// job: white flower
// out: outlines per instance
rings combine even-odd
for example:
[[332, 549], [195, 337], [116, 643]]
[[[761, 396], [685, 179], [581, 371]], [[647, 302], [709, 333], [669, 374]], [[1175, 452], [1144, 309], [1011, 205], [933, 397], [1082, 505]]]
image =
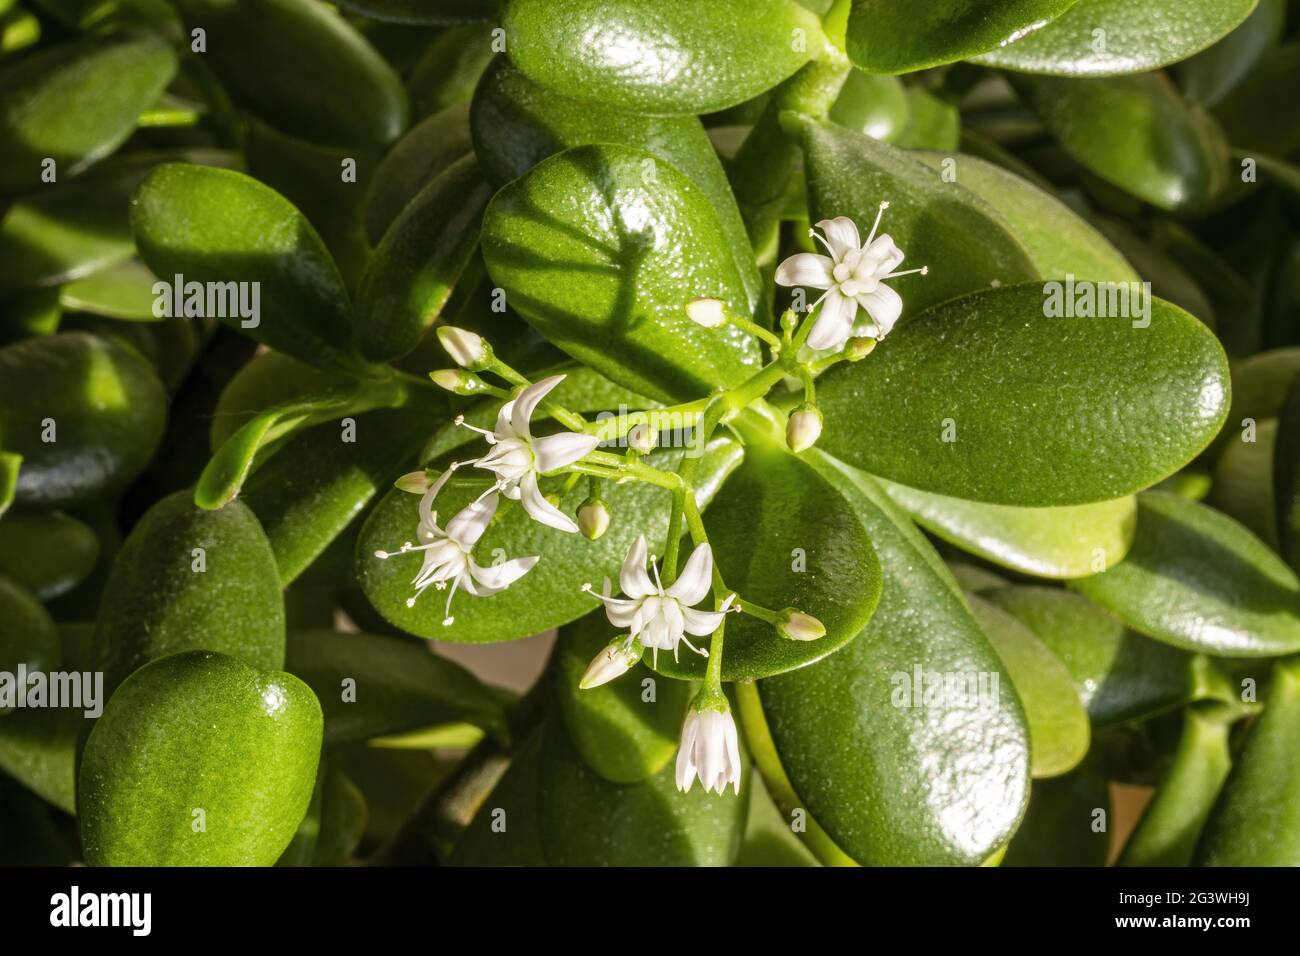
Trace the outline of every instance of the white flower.
[[[468, 505], [449, 521], [445, 530], [437, 526], [437, 514], [431, 510], [433, 500], [448, 476], [449, 470], [422, 497], [420, 504], [420, 521], [417, 534], [421, 544], [405, 543], [398, 553], [425, 551], [422, 567], [412, 581], [417, 593], [406, 601], [407, 606], [412, 607], [420, 595], [431, 585], [440, 590], [450, 585], [443, 624], [450, 625], [455, 621], [450, 612], [450, 603], [459, 587], [476, 596], [488, 596], [503, 590], [530, 570], [540, 559], [536, 556], [514, 559], [486, 568], [473, 561], [472, 550], [486, 529], [498, 505], [498, 495], [491, 494]], [[393, 555], [383, 550], [374, 552], [377, 558], [386, 559]]]
[[[625, 598], [610, 597], [610, 581], [605, 579], [603, 595], [594, 595], [605, 604], [608, 618], [615, 627], [629, 630], [631, 638], [639, 640], [645, 648], [650, 648], [656, 659], [658, 649], [672, 651], [676, 660], [680, 643], [685, 643], [693, 651], [707, 657], [707, 650], [696, 649], [685, 637], [686, 633], [697, 636], [707, 636], [716, 631], [734, 597], [730, 594], [719, 611], [702, 611], [693, 609], [707, 594], [711, 583], [713, 564], [710, 546], [706, 543], [696, 547], [676, 581], [666, 589], [662, 586], [657, 568], [652, 564], [654, 580], [646, 573], [647, 549], [644, 537], [639, 535], [625, 558], [620, 575], [620, 584]], [[583, 590], [591, 592], [591, 584], [584, 584]]]
[[688, 793], [697, 775], [707, 792], [723, 793], [728, 783], [738, 795], [740, 785], [741, 765], [736, 724], [729, 710], [708, 709], [700, 710], [692, 708], [685, 721], [676, 766], [676, 783], [679, 790]]
[[438, 328], [437, 335], [439, 342], [454, 361], [462, 367], [476, 369], [490, 357], [490, 352], [484, 339], [475, 333], [452, 326], [443, 326]]
[[888, 234], [875, 235], [882, 215], [889, 203], [880, 203], [878, 215], [865, 244], [861, 242], [857, 227], [851, 219], [843, 216], [817, 222], [825, 235], [810, 231], [828, 250], [830, 257], [811, 253], [799, 253], [784, 260], [777, 269], [774, 281], [783, 286], [800, 286], [826, 290], [813, 306], [822, 303], [822, 308], [805, 344], [813, 350], [840, 348], [851, 335], [858, 307], [864, 308], [874, 323], [876, 338], [883, 338], [893, 327], [902, 312], [902, 298], [883, 281], [914, 273], [926, 274], [928, 267], [900, 272], [893, 271], [905, 258]]

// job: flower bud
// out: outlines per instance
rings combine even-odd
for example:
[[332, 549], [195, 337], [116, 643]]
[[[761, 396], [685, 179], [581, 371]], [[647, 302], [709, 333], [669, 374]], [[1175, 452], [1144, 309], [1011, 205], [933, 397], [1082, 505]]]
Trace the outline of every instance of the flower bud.
[[633, 666], [640, 661], [642, 649], [639, 641], [633, 641], [629, 645], [624, 637], [620, 637], [606, 647], [593, 659], [579, 683], [579, 689], [584, 690], [594, 688], [622, 676]]
[[398, 489], [409, 493], [422, 495], [430, 489], [432, 482], [426, 470], [422, 469], [404, 474], [395, 481], [395, 485]]
[[430, 373], [430, 377], [435, 384], [442, 388], [459, 395], [468, 396], [480, 394], [484, 389], [484, 382], [474, 374], [458, 369], [442, 369]]
[[726, 323], [726, 308], [723, 302], [715, 298], [703, 297], [698, 297], [691, 300], [686, 307], [687, 316], [694, 322], [706, 328], [716, 328]]
[[658, 443], [658, 434], [646, 423], [638, 423], [628, 433], [627, 438], [629, 447], [642, 454], [646, 454], [654, 450]]
[[596, 540], [602, 536], [609, 527], [611, 516], [606, 504], [601, 499], [589, 499], [580, 506], [577, 514], [578, 524], [581, 533], [589, 540]]
[[820, 436], [822, 429], [822, 415], [816, 407], [804, 404], [789, 416], [786, 434], [787, 444], [792, 451], [800, 452], [813, 446]]
[[437, 329], [437, 337], [443, 348], [456, 363], [462, 367], [474, 370], [482, 369], [492, 357], [490, 345], [480, 336], [470, 331], [452, 326], [442, 326]]
[[797, 641], [812, 641], [822, 638], [826, 632], [825, 627], [819, 619], [793, 608], [787, 608], [783, 613], [782, 619], [777, 626], [778, 634], [787, 639]]
[[844, 350], [844, 356], [847, 361], [852, 362], [860, 361], [873, 351], [877, 343], [877, 339], [867, 336], [858, 336], [848, 340]]

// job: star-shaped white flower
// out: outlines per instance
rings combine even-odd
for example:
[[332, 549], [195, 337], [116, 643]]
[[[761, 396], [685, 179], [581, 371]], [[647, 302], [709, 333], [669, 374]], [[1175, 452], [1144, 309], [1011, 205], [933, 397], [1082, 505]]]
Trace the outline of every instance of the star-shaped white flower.
[[[458, 588], [476, 596], [487, 596], [500, 592], [527, 573], [539, 560], [538, 556], [512, 559], [490, 567], [481, 567], [472, 557], [473, 548], [487, 528], [498, 505], [498, 495], [491, 494], [468, 505], [449, 521], [445, 530], [438, 526], [436, 512], [432, 511], [432, 502], [442, 484], [425, 491], [420, 503], [420, 520], [417, 532], [420, 544], [405, 543], [397, 554], [424, 551], [423, 565], [412, 581], [417, 593], [406, 601], [408, 607], [413, 607], [417, 599], [430, 585], [440, 590], [450, 585], [443, 624], [450, 625], [455, 621], [450, 612], [450, 604]], [[385, 551], [375, 551], [376, 558], [385, 559], [393, 555]]]
[[859, 305], [868, 313], [875, 327], [875, 338], [881, 339], [891, 331], [902, 311], [902, 298], [883, 281], [914, 273], [927, 274], [928, 267], [899, 272], [893, 271], [905, 257], [888, 234], [876, 235], [883, 212], [890, 204], [882, 202], [871, 231], [863, 244], [854, 220], [843, 216], [817, 222], [824, 235], [810, 229], [810, 234], [821, 242], [830, 254], [799, 253], [784, 260], [777, 269], [774, 281], [783, 286], [798, 286], [826, 290], [813, 306], [821, 303], [822, 307], [805, 344], [812, 350], [839, 349], [851, 335]]
[[735, 793], [739, 792], [741, 769], [737, 727], [730, 711], [710, 708], [699, 710], [691, 708], [685, 721], [676, 766], [676, 783], [679, 790], [688, 793], [697, 775], [707, 792], [723, 793], [729, 783]]
[[[701, 611], [694, 608], [707, 594], [711, 585], [713, 566], [711, 548], [706, 542], [695, 548], [675, 582], [666, 589], [662, 586], [657, 569], [652, 562], [654, 581], [646, 571], [647, 547], [643, 536], [638, 536], [625, 558], [620, 575], [620, 585], [625, 598], [610, 597], [610, 581], [605, 579], [603, 595], [594, 595], [605, 604], [608, 619], [616, 628], [629, 630], [629, 640], [637, 640], [657, 658], [658, 649], [671, 650], [676, 660], [680, 644], [684, 643], [693, 651], [707, 657], [707, 651], [694, 647], [684, 635], [707, 636], [716, 631], [734, 597], [730, 594], [719, 611]], [[583, 590], [591, 591], [590, 583]]]

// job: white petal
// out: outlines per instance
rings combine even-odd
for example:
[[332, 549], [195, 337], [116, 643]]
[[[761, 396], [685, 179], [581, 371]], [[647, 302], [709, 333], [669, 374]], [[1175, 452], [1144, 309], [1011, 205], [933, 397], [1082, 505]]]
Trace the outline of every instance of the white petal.
[[[894, 270], [904, 259], [904, 254], [897, 246], [888, 234], [882, 234], [874, 240], [864, 252], [858, 271], [865, 279], [867, 274], [882, 276]], [[869, 272], [862, 267], [869, 266]]]
[[798, 253], [784, 260], [775, 272], [775, 283], [784, 286], [802, 286], [820, 289], [828, 289], [833, 282], [831, 272], [835, 262], [828, 257], [812, 253]]
[[636, 616], [640, 608], [639, 602], [634, 602], [612, 599], [605, 604], [607, 617], [612, 625], [617, 629], [631, 628], [635, 622]]
[[682, 608], [685, 631], [694, 636], [709, 636], [715, 632], [725, 616], [725, 611], [701, 611], [691, 608]]
[[423, 494], [418, 506], [419, 520], [419, 531], [424, 532], [431, 532], [438, 536], [443, 536], [442, 530], [438, 528], [432, 508], [433, 502], [446, 479], [451, 474], [449, 469]]
[[831, 289], [823, 300], [818, 316], [806, 342], [807, 346], [814, 350], [837, 348], [843, 345], [850, 335], [853, 320], [857, 310], [857, 302], [840, 294], [839, 289]]
[[536, 565], [540, 556], [530, 556], [506, 561], [500, 564], [489, 567], [481, 567], [471, 559], [469, 563], [469, 570], [474, 579], [480, 584], [493, 590], [502, 590], [519, 579]]
[[852, 218], [842, 216], [832, 219], [819, 221], [816, 226], [823, 231], [836, 262], [842, 261], [847, 253], [860, 249], [861, 241], [857, 227]]
[[571, 518], [547, 501], [540, 491], [536, 472], [529, 471], [520, 481], [519, 487], [522, 502], [526, 511], [533, 519], [546, 526], [565, 532], [578, 532], [578, 526]]
[[550, 391], [564, 379], [565, 375], [556, 375], [539, 381], [525, 388], [516, 399], [510, 418], [510, 424], [515, 434], [521, 437], [530, 438], [530, 420], [536, 407]]
[[694, 749], [698, 732], [699, 718], [698, 712], [692, 711], [687, 717], [684, 726], [676, 766], [676, 782], [678, 789], [684, 792], [688, 792], [693, 784], [696, 772], [696, 768], [694, 760]]
[[725, 738], [729, 780], [733, 785], [734, 792], [738, 794], [740, 785], [741, 763], [738, 742], [738, 734], [734, 719], [729, 712], [724, 715], [725, 721]]
[[622, 567], [619, 580], [622, 591], [629, 598], [640, 599], [659, 592], [646, 572], [647, 550], [644, 536], [639, 536], [629, 550]]
[[532, 440], [532, 448], [535, 460], [534, 464], [537, 471], [548, 472], [570, 465], [595, 449], [600, 442], [597, 436], [571, 432], [562, 432], [557, 434]]
[[494, 430], [494, 433], [497, 438], [509, 438], [516, 437], [513, 429], [510, 424], [512, 415], [515, 405], [515, 400], [505, 402], [499, 410]]
[[707, 542], [696, 547], [676, 580], [667, 590], [667, 594], [678, 599], [684, 605], [691, 606], [698, 604], [708, 592], [711, 582], [713, 566], [711, 547]]
[[890, 332], [901, 314], [903, 303], [898, 293], [882, 283], [874, 292], [857, 295], [857, 300], [871, 317], [880, 332], [878, 337], [882, 338]]
[[495, 512], [498, 504], [498, 495], [492, 494], [481, 500], [468, 505], [449, 521], [446, 530], [447, 536], [458, 544], [465, 551], [469, 551], [482, 536]]

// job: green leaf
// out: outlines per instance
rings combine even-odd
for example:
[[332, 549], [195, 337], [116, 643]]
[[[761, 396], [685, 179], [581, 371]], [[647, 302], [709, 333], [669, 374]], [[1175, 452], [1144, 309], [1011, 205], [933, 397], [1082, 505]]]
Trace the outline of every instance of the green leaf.
[[0, 173], [0, 192], [19, 192], [42, 185], [45, 159], [54, 159], [58, 181], [64, 181], [116, 150], [134, 130], [138, 115], [154, 102], [176, 73], [177, 60], [165, 40], [150, 34], [123, 33], [107, 37], [89, 37], [59, 44], [6, 66], [0, 73], [0, 153], [6, 157]]
[[86, 578], [96, 566], [100, 551], [99, 540], [92, 529], [76, 519], [57, 512], [19, 513], [6, 516], [0, 523], [0, 572], [31, 592], [41, 601], [47, 601], [66, 593]]
[[1236, 432], [1233, 439], [1226, 442], [1215, 465], [1209, 503], [1230, 517], [1240, 522], [1272, 549], [1280, 551], [1277, 510], [1273, 476], [1274, 454], [1278, 432], [1278, 420], [1272, 419], [1259, 422], [1253, 430]]
[[1262, 699], [1264, 713], [1256, 722], [1214, 808], [1193, 858], [1196, 866], [1300, 866], [1300, 768], [1294, 758], [1300, 742], [1300, 663], [1294, 659], [1277, 664]]
[[907, 90], [896, 77], [870, 74], [854, 69], [848, 76], [827, 116], [834, 123], [883, 141], [894, 142], [907, 127], [910, 116], [910, 100]]
[[0, 720], [12, 713], [17, 706], [19, 666], [25, 667], [27, 674], [38, 673], [47, 674], [59, 670], [62, 660], [62, 649], [55, 623], [35, 596], [15, 582], [0, 576], [0, 618], [5, 622], [0, 634], [0, 674], [5, 675], [3, 692], [0, 696]]
[[[650, 551], [662, 555], [671, 497], [668, 491], [636, 482], [608, 487], [603, 496], [613, 517], [608, 531], [596, 541], [543, 526], [529, 518], [520, 505], [502, 500], [496, 519], [475, 548], [479, 564], [490, 565], [497, 548], [509, 559], [534, 555], [542, 556], [536, 566], [505, 591], [484, 599], [459, 594], [451, 609], [455, 624], [444, 626], [446, 592], [431, 591], [409, 608], [406, 601], [415, 594], [410, 582], [420, 566], [421, 554], [395, 554], [385, 561], [374, 557], [377, 550], [396, 552], [403, 542], [414, 540], [418, 519], [417, 496], [394, 489], [375, 506], [362, 529], [357, 549], [357, 579], [375, 609], [390, 623], [411, 634], [460, 643], [487, 643], [512, 640], [565, 624], [595, 610], [599, 602], [580, 588], [588, 582], [598, 589], [604, 576], [614, 578], [637, 535], [645, 534]], [[732, 439], [720, 438], [711, 442], [700, 464], [697, 498], [705, 506], [744, 455]], [[441, 515], [452, 515], [479, 496], [489, 484], [486, 471], [475, 481], [473, 469], [465, 469], [440, 494], [436, 508]], [[560, 497], [559, 508], [572, 515], [589, 494], [582, 483]], [[680, 460], [680, 451], [657, 452], [648, 459], [654, 467], [673, 469]]]
[[335, 146], [383, 146], [396, 139], [407, 123], [407, 102], [400, 78], [373, 48], [339, 13], [311, 0], [253, 0], [235, 5], [217, 0], [177, 0], [188, 31], [205, 29], [207, 46], [204, 57], [236, 102], [274, 127], [300, 138]]
[[1300, 102], [1291, 97], [1279, 96], [1279, 91], [1294, 89], [1300, 80], [1300, 43], [1292, 42], [1279, 47], [1270, 54], [1228, 95], [1216, 106], [1214, 112], [1230, 142], [1237, 147], [1276, 156], [1288, 156], [1300, 146]]
[[[1178, 211], [1204, 206], [1227, 183], [1228, 157], [1226, 142], [1218, 124], [1197, 105], [1186, 102], [1163, 72], [1125, 76], [1082, 79], [1021, 75], [1012, 77], [1016, 90], [1071, 155], [1093, 173], [1142, 200], [1165, 210]], [[1128, 132], [1121, 140], [1111, 135], [1117, 127]]]
[[[909, 265], [931, 266], [930, 274], [910, 276], [895, 284], [905, 302], [905, 316], [961, 294], [1039, 277], [1032, 260], [1002, 215], [959, 183], [946, 183], [928, 166], [903, 151], [851, 130], [802, 118], [795, 118], [805, 151], [810, 220], [849, 216], [865, 235], [876, 218], [880, 201], [891, 203], [882, 216], [880, 231], [889, 234], [908, 257]], [[971, 235], [981, 236], [979, 244], [968, 241]]]
[[431, 653], [428, 648], [411, 643], [369, 634], [314, 630], [290, 632], [285, 669], [302, 679], [319, 697], [325, 717], [325, 742], [329, 746], [357, 742], [452, 721], [467, 721], [503, 739], [508, 733], [502, 699], [460, 665]]
[[[963, 155], [955, 157], [957, 181], [1004, 216], [1042, 278], [1051, 279], [1073, 274], [1077, 280], [1117, 282], [1138, 282], [1141, 278], [1119, 251], [1096, 229], [1064, 203], [1020, 176], [973, 156]], [[916, 154], [919, 159], [934, 169], [942, 169], [952, 153], [925, 152]]]
[[[162, 437], [166, 412], [166, 395], [151, 367], [136, 353], [112, 341], [77, 332], [25, 340], [0, 349], [0, 446], [24, 458], [18, 475], [15, 502], [33, 508], [62, 508], [119, 491], [145, 467]], [[54, 441], [42, 439], [53, 433]]]
[[283, 667], [285, 642], [284, 608], [272, 552], [254, 514], [238, 501], [214, 512], [195, 508], [188, 491], [179, 491], [158, 501], [132, 530], [116, 558], [103, 597], [96, 630], [95, 659], [110, 691], [146, 662], [181, 651], [204, 650], [230, 655], [265, 670]]
[[440, 32], [425, 48], [422, 55], [409, 72], [407, 83], [413, 117], [418, 120], [444, 110], [454, 105], [464, 105], [470, 100], [484, 71], [497, 56], [495, 47], [499, 47], [497, 28], [490, 23], [476, 23], [471, 25], [454, 26]]
[[313, 394], [345, 389], [354, 385], [350, 377], [336, 372], [322, 371], [274, 350], [260, 350], [240, 366], [226, 381], [213, 412], [208, 447], [214, 452], [251, 420], [270, 408], [309, 397]]
[[1062, 661], [1073, 676], [1076, 689], [1095, 728], [1144, 719], [1169, 710], [1201, 696], [1194, 657], [1136, 633], [1106, 611], [1073, 593], [1053, 588], [1018, 586], [984, 592], [980, 595], [1022, 621]]
[[497, 7], [495, 0], [341, 0], [340, 6], [366, 17], [385, 22], [428, 25], [447, 24], [493, 20]]
[[389, 360], [403, 355], [415, 347], [439, 315], [478, 243], [480, 222], [491, 193], [473, 156], [465, 156], [444, 170], [413, 198], [385, 233], [361, 281], [356, 302], [356, 332], [359, 351], [375, 360]]
[[801, 867], [818, 866], [817, 860], [801, 842], [792, 829], [792, 823], [781, 815], [761, 778], [753, 776], [750, 787], [751, 798], [744, 841], [733, 865], [739, 867]]
[[1282, 555], [1288, 560], [1293, 568], [1300, 567], [1300, 387], [1293, 383], [1286, 392], [1275, 434], [1272, 464], [1272, 491], [1274, 500], [1276, 535]]
[[143, 181], [133, 200], [131, 223], [139, 253], [155, 274], [166, 277], [182, 276], [184, 283], [241, 283], [247, 306], [255, 289], [259, 315], [249, 317], [230, 307], [228, 286], [216, 302], [225, 324], [273, 348], [317, 366], [356, 373], [364, 370], [364, 363], [348, 343], [352, 331], [348, 297], [338, 270], [319, 236], [299, 211], [280, 195], [250, 177], [232, 171], [181, 164], [163, 164]]
[[994, 4], [973, 0], [955, 0], [942, 4], [919, 5], [908, 0], [854, 0], [849, 17], [846, 50], [857, 68], [870, 73], [900, 74], [925, 69], [968, 58], [1007, 43], [1019, 36], [1036, 30], [1068, 9], [1075, 0], [1007, 0]]
[[[822, 638], [804, 642], [782, 638], [772, 625], [749, 615], [736, 614], [726, 621], [722, 674], [723, 681], [752, 680], [799, 669], [840, 651], [864, 630], [880, 599], [883, 574], [872, 545], [871, 529], [857, 519], [854, 500], [814, 464], [766, 441], [749, 441], [743, 465], [729, 479], [704, 518], [717, 568], [730, 588], [758, 605], [778, 611], [791, 606], [816, 617], [827, 629]], [[679, 659], [645, 657], [659, 672], [681, 678], [703, 678], [707, 660], [683, 650]], [[697, 646], [711, 647], [712, 638], [700, 638]]]
[[1072, 582], [1072, 586], [1143, 633], [1179, 647], [1216, 656], [1265, 657], [1300, 651], [1300, 580], [1265, 544], [1234, 520], [1204, 505], [1171, 495], [1152, 492], [1139, 497], [1138, 531], [1127, 559], [1107, 572]]
[[1035, 779], [1058, 776], [1074, 768], [1087, 755], [1090, 739], [1088, 716], [1074, 688], [1073, 677], [1058, 657], [1038, 639], [1028, 627], [999, 607], [970, 594], [967, 599], [982, 630], [1004, 665], [1023, 707], [1029, 731], [1032, 775]]
[[1286, 15], [1287, 0], [1259, 0], [1253, 11], [1237, 28], [1210, 47], [1177, 65], [1174, 71], [1187, 97], [1211, 107], [1220, 101], [1257, 66], [1261, 59], [1274, 47], [1282, 36]]
[[332, 765], [327, 769], [322, 788], [319, 832], [312, 859], [312, 866], [344, 866], [352, 857], [364, 836], [367, 819], [367, 806], [364, 796], [356, 785], [343, 773]]
[[[846, 496], [869, 535], [885, 577], [880, 604], [865, 631], [842, 650], [816, 665], [758, 682], [763, 710], [782, 765], [808, 813], [845, 853], [863, 865], [979, 864], [1007, 841], [1021, 815], [1029, 784], [1029, 739], [1024, 717], [1014, 693], [974, 699], [993, 706], [927, 706], [923, 690], [951, 675], [1010, 684], [1006, 673], [934, 550], [869, 477], [823, 458], [818, 470]], [[919, 672], [922, 686], [912, 686]]]
[[152, 272], [137, 259], [126, 259], [63, 286], [59, 291], [59, 305], [63, 310], [71, 312], [80, 311], [125, 321], [153, 322], [163, 318], [155, 314], [154, 308], [157, 298], [153, 290], [156, 281]]
[[981, 64], [1019, 71], [1067, 76], [1100, 76], [1146, 72], [1189, 57], [1219, 40], [1239, 25], [1253, 10], [1257, 0], [1080, 0], [1052, 23], [976, 58]]
[[917, 86], [908, 88], [909, 118], [907, 125], [890, 142], [902, 148], [915, 149], [942, 150], [951, 153], [958, 149], [961, 136], [961, 119], [956, 105], [948, 99]]
[[[546, 731], [545, 722], [514, 754], [507, 769], [468, 825], [457, 837], [446, 862], [450, 866], [547, 866], [548, 862], [541, 844], [539, 813], [539, 780], [542, 756], [542, 738]], [[506, 828], [500, 828], [503, 813]]]
[[717, 111], [750, 99], [793, 75], [825, 41], [817, 17], [789, 0], [718, 0], [704, 5], [688, 0], [659, 0], [651, 7], [627, 0], [507, 0], [502, 21], [508, 41], [508, 53], [515, 65], [532, 79], [563, 94], [637, 112], [662, 115], [683, 115]]
[[995, 563], [1023, 573], [1045, 578], [1075, 578], [1095, 573], [1117, 564], [1126, 555], [1136, 528], [1136, 499], [1132, 496], [1093, 504], [1048, 508], [1027, 508], [970, 501], [936, 495], [882, 480], [891, 499], [925, 529], [959, 547]]
[[[322, 736], [322, 711], [310, 689], [292, 675], [256, 669], [222, 654], [193, 651], [157, 660], [138, 671], [114, 694], [87, 741], [79, 772], [78, 817], [86, 864], [93, 866], [264, 866], [273, 864], [289, 843], [308, 808], [314, 786]], [[204, 830], [195, 829], [196, 811], [203, 813]]]
[[544, 160], [523, 177], [503, 188], [490, 203], [483, 224], [483, 256], [493, 280], [506, 289], [510, 304], [553, 344], [620, 384], [656, 399], [694, 398], [719, 386], [737, 385], [757, 369], [758, 351], [751, 337], [737, 329], [712, 330], [699, 327], [686, 316], [685, 305], [695, 296], [713, 296], [748, 316], [747, 297], [731, 247], [707, 196], [678, 170], [645, 151], [609, 144], [574, 148]]
[[682, 172], [707, 198], [716, 215], [740, 277], [748, 293], [750, 311], [761, 297], [762, 288], [748, 236], [725, 172], [700, 121], [694, 117], [649, 117], [623, 112], [604, 104], [575, 101], [538, 85], [500, 58], [487, 70], [475, 93], [471, 118], [475, 152], [487, 176], [499, 186], [518, 178], [549, 156], [566, 149], [596, 143], [615, 143], [647, 151]]
[[1110, 835], [1107, 828], [1097, 829], [1098, 809], [1109, 818], [1111, 810], [1108, 782], [1093, 766], [1086, 766], [1065, 777], [1034, 782], [1025, 816], [1008, 848], [1002, 864], [1007, 867], [1028, 866], [1041, 867], [1046, 866], [1103, 867], [1108, 859]]
[[550, 679], [571, 743], [587, 765], [604, 779], [616, 783], [637, 783], [658, 773], [676, 753], [691, 691], [689, 682], [660, 679], [643, 663], [612, 681], [586, 690], [578, 686], [589, 665], [615, 635], [603, 611], [598, 611], [561, 628], [553, 655]]
[[[1176, 472], [1206, 446], [1224, 421], [1228, 395], [1228, 363], [1216, 339], [1199, 321], [1166, 302], [1147, 299], [1151, 312], [1144, 319], [1048, 317], [1063, 297], [1059, 284], [1028, 283], [971, 294], [904, 321], [866, 361], [833, 367], [818, 383], [817, 398], [825, 419], [820, 447], [851, 464], [913, 488], [960, 498], [1019, 506], [1073, 505], [1121, 498]], [[900, 392], [906, 382], [942, 382], [944, 387]]]

